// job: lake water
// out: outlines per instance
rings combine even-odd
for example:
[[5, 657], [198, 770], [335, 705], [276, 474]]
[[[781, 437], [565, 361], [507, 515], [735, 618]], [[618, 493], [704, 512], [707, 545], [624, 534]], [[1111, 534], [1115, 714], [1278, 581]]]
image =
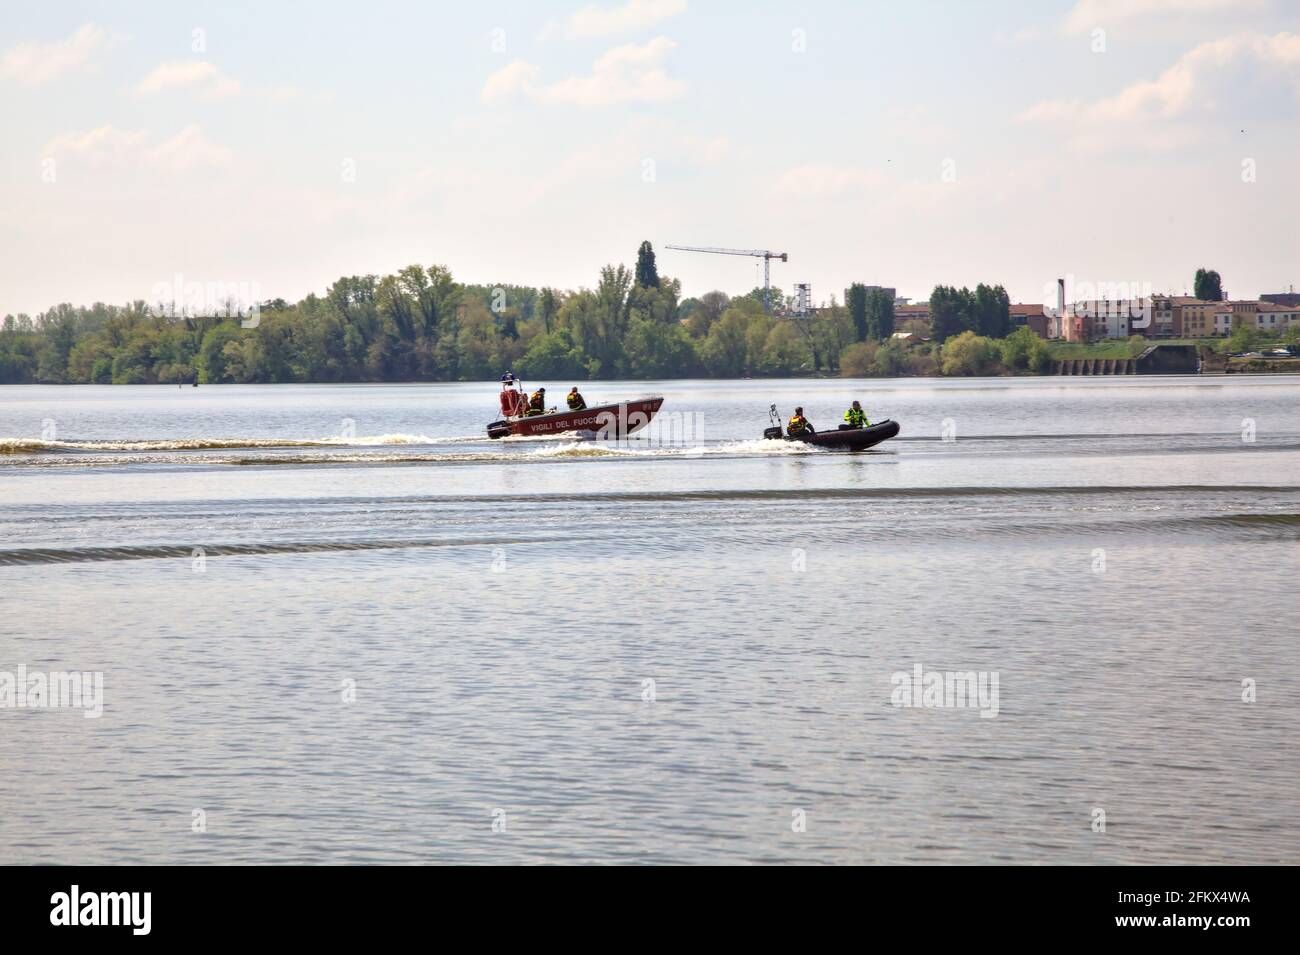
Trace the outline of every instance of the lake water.
[[[0, 708], [0, 856], [7, 862], [114, 863], [535, 862], [1300, 863], [1300, 706], [1295, 589], [1300, 563], [1300, 378], [1221, 378], [592, 382], [582, 386], [589, 402], [663, 393], [664, 417], [644, 435], [621, 444], [560, 439], [487, 441], [482, 428], [495, 417], [495, 384], [0, 388], [0, 670], [102, 672], [102, 716], [67, 708]], [[855, 396], [872, 417], [901, 421], [900, 437], [854, 456], [761, 440], [769, 402], [831, 428]], [[990, 693], [980, 701], [945, 694], [898, 706], [919, 665], [923, 674], [974, 673]]]

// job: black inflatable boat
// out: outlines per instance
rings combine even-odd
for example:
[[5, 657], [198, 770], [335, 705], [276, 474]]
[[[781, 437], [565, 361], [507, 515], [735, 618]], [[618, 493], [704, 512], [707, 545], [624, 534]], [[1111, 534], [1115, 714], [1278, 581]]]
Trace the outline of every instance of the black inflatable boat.
[[[801, 441], [807, 444], [838, 450], [859, 451], [865, 450], [899, 434], [900, 428], [898, 423], [888, 419], [863, 428], [854, 428], [843, 426], [836, 430], [807, 433], [790, 437], [778, 423], [764, 430], [764, 438], [791, 441]], [[780, 421], [772, 408], [773, 420]]]

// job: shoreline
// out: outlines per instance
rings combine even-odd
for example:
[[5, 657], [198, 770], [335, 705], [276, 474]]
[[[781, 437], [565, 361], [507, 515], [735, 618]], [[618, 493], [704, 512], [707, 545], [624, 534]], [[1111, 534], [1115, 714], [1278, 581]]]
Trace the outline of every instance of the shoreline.
[[[1114, 372], [1064, 373], [1055, 370], [1038, 373], [1022, 371], [980, 375], [954, 375], [932, 374], [880, 376], [875, 375], [791, 374], [764, 376], [744, 376], [710, 377], [695, 375], [642, 378], [574, 379], [587, 383], [610, 381], [710, 381], [714, 382], [743, 381], [821, 380], [869, 381], [914, 380], [963, 381], [1006, 379], [1098, 378], [1117, 379], [1140, 378], [1154, 379], [1300, 375], [1300, 359], [1269, 361], [1245, 360], [1251, 366], [1263, 364], [1270, 367], [1229, 367], [1222, 371], [1151, 373], [1118, 373]], [[199, 387], [306, 385], [409, 385], [482, 383], [496, 385], [492, 379], [350, 379], [261, 382], [60, 382], [52, 381], [0, 382], [0, 387], [143, 387], [180, 389]], [[549, 381], [554, 379], [538, 377], [537, 381]], [[1286, 367], [1280, 367], [1282, 361], [1288, 362]]]

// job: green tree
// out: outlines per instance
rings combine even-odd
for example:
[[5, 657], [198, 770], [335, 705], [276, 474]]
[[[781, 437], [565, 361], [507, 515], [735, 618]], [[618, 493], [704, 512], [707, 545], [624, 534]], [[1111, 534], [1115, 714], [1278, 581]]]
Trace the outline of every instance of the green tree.
[[1041, 373], [1050, 363], [1050, 354], [1046, 344], [1037, 334], [1027, 327], [1022, 327], [1017, 329], [999, 343], [1002, 363], [1011, 370]]
[[867, 337], [879, 340], [891, 337], [894, 330], [894, 302], [891, 296], [882, 289], [874, 288], [867, 293], [865, 304], [865, 317]]
[[929, 311], [931, 336], [934, 341], [942, 343], [948, 338], [959, 334], [963, 329], [963, 317], [961, 311], [961, 303], [955, 288], [939, 285], [934, 287], [929, 299]]
[[942, 343], [948, 338], [977, 327], [976, 315], [977, 311], [975, 294], [966, 288], [958, 289], [954, 287], [936, 286], [931, 295], [929, 304], [931, 328], [931, 336], [934, 341]]
[[231, 380], [227, 375], [227, 367], [226, 346], [239, 338], [241, 329], [234, 323], [223, 322], [211, 328], [203, 337], [198, 357], [198, 380], [202, 383], [219, 383]]
[[869, 341], [862, 341], [849, 344], [842, 351], [839, 357], [840, 376], [844, 377], [857, 378], [869, 377], [875, 374], [875, 356], [879, 347], [878, 343]]
[[825, 339], [817, 313], [791, 314], [785, 320], [800, 336], [804, 350], [811, 360], [813, 372], [819, 372], [822, 368]]
[[846, 301], [850, 317], [854, 328], [857, 341], [862, 341], [870, 337], [870, 328], [867, 310], [867, 289], [863, 283], [853, 283], [846, 292]]
[[778, 375], [788, 375], [805, 369], [809, 366], [811, 357], [807, 342], [790, 321], [777, 321], [769, 330], [763, 343], [760, 370], [767, 374]]
[[846, 347], [854, 342], [854, 330], [846, 309], [832, 301], [831, 305], [818, 309], [814, 314], [812, 325], [812, 335], [815, 343], [814, 348], [815, 370], [821, 370], [816, 359], [823, 359], [827, 370], [837, 373], [840, 369], [840, 358]]
[[98, 335], [79, 341], [70, 352], [68, 366], [68, 376], [71, 381], [79, 383], [110, 383], [113, 351], [106, 341]]
[[587, 356], [575, 345], [567, 329], [537, 336], [517, 364], [522, 376], [533, 380], [574, 380], [587, 378]]
[[222, 350], [224, 365], [223, 371], [227, 380], [238, 383], [257, 383], [271, 380], [264, 370], [264, 362], [265, 356], [260, 336], [245, 331], [226, 342]]
[[441, 324], [461, 302], [463, 291], [454, 281], [450, 269], [440, 265], [431, 265], [426, 269], [414, 264], [401, 270], [396, 276], [399, 287], [412, 304], [415, 314], [414, 319], [415, 331], [419, 337], [434, 338]]
[[635, 285], [641, 288], [658, 288], [660, 283], [654, 252], [651, 243], [643, 240], [638, 250], [635, 277]]
[[942, 349], [942, 374], [952, 376], [980, 376], [994, 373], [1001, 356], [997, 343], [991, 339], [977, 335], [972, 331], [967, 330], [945, 342]]
[[730, 297], [725, 293], [718, 290], [713, 290], [699, 297], [697, 306], [692, 308], [688, 315], [688, 330], [694, 337], [702, 337], [708, 334], [714, 323], [720, 319], [730, 303]]
[[747, 332], [749, 319], [740, 308], [728, 308], [710, 330], [701, 351], [705, 366], [715, 375], [721, 377], [738, 377], [744, 373], [747, 360]]
[[34, 381], [37, 364], [35, 354], [40, 341], [32, 318], [24, 313], [17, 316], [7, 315], [0, 327], [0, 382], [5, 384], [28, 383]]
[[784, 295], [780, 289], [775, 287], [766, 288], [757, 285], [746, 297], [756, 303], [762, 310], [774, 313], [789, 310], [793, 303], [793, 297]]
[[623, 342], [629, 318], [628, 295], [634, 277], [623, 265], [602, 267], [600, 281], [595, 292], [594, 309], [592, 313], [593, 323], [588, 341], [583, 343], [584, 350], [597, 361], [602, 372], [611, 377], [622, 374], [624, 363]]
[[774, 324], [772, 317], [760, 311], [747, 317], [745, 333], [746, 346], [745, 359], [745, 374], [753, 376], [766, 373], [763, 367], [763, 359], [768, 337]]
[[541, 290], [539, 305], [539, 316], [543, 324], [544, 332], [549, 335], [552, 331], [552, 326], [558, 310], [558, 302], [553, 290], [548, 287]]
[[54, 383], [66, 383], [68, 359], [77, 340], [82, 323], [75, 307], [65, 303], [55, 307], [41, 317], [41, 346], [37, 354], [37, 376], [42, 381]]
[[655, 287], [646, 287], [635, 285], [628, 292], [627, 306], [629, 319], [639, 319], [664, 324], [676, 324], [678, 320], [678, 300], [680, 293], [680, 282], [665, 277], [659, 279], [660, 284]]
[[668, 324], [634, 317], [630, 324], [627, 336], [626, 351], [629, 374], [636, 378], [656, 378], [688, 375], [693, 372], [696, 362], [695, 345], [684, 327], [676, 323]]
[[873, 373], [881, 377], [899, 377], [905, 375], [910, 367], [909, 356], [905, 346], [900, 342], [893, 340], [889, 340], [882, 343], [876, 352], [873, 364]]
[[1197, 268], [1194, 279], [1194, 294], [1196, 298], [1206, 301], [1223, 301], [1223, 294], [1220, 274], [1217, 271]]
[[973, 330], [983, 336], [993, 338], [1005, 338], [1011, 331], [1011, 325], [1009, 296], [1001, 285], [992, 287], [980, 282], [974, 293]]
[[1259, 332], [1240, 318], [1234, 318], [1232, 329], [1227, 339], [1227, 348], [1230, 353], [1244, 353], [1257, 350], [1261, 343], [1261, 336]]

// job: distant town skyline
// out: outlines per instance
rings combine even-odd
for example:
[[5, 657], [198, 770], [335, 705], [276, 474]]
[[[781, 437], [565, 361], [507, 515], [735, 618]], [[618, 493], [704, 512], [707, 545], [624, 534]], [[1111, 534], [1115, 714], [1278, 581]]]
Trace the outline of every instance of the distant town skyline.
[[1057, 276], [1179, 294], [1190, 289], [1196, 267], [1217, 269], [1231, 298], [1252, 298], [1300, 284], [1300, 188], [1295, 171], [1300, 134], [1300, 30], [1290, 0], [1056, 0], [1049, 2], [753, 5], [652, 0], [527, 4], [521, 0], [442, 9], [380, 1], [360, 7], [334, 2], [292, 7], [148, 2], [117, 8], [83, 1], [19, 8], [0, 22], [0, 98], [6, 110], [6, 145], [0, 159], [0, 314], [36, 313], [56, 304], [149, 300], [153, 288], [177, 281], [238, 284], [293, 301], [346, 275], [389, 272], [412, 262], [446, 264], [460, 282], [590, 288], [604, 263], [631, 263], [643, 238], [655, 244], [661, 273], [681, 279], [683, 298], [718, 288], [735, 295], [762, 284], [761, 260], [665, 251], [666, 243], [773, 249], [790, 255], [772, 267], [772, 283], [787, 295], [805, 281], [820, 304], [855, 282], [891, 287], [917, 301], [935, 285], [1004, 284], [1013, 302], [1051, 302]]

